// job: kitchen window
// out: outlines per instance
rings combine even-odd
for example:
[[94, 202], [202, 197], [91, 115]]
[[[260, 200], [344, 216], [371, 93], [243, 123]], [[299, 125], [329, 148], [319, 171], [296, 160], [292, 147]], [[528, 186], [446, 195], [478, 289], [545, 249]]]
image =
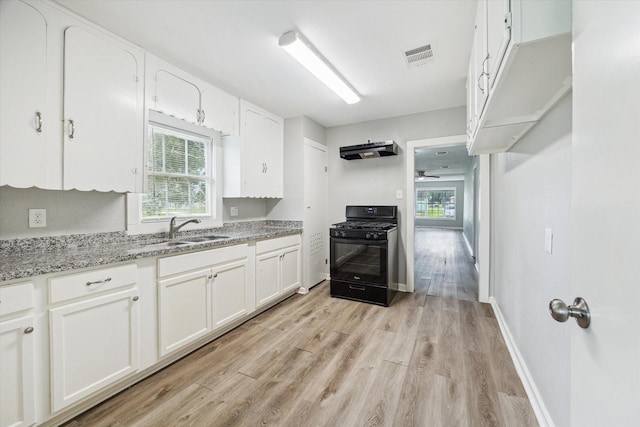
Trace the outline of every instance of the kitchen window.
[[156, 124], [149, 125], [147, 168], [147, 191], [142, 198], [142, 212], [143, 220], [177, 216], [182, 217], [192, 217], [211, 216], [211, 193], [213, 169], [211, 162], [211, 150], [212, 140], [172, 129]]
[[444, 219], [455, 220], [456, 216], [456, 188], [418, 188], [416, 191], [415, 217], [425, 219]]
[[191, 218], [199, 218], [202, 223], [189, 225], [189, 229], [218, 227], [222, 225], [222, 173], [222, 144], [219, 132], [150, 110], [146, 139], [146, 153], [145, 194], [130, 194], [127, 199], [127, 231], [132, 234], [167, 231], [170, 219], [175, 216], [180, 220]]

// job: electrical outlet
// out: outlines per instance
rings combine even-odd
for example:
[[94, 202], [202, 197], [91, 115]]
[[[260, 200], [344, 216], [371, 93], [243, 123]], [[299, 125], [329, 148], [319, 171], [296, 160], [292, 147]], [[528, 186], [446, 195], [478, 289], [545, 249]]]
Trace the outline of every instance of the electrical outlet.
[[46, 209], [29, 209], [29, 228], [39, 228], [46, 227]]
[[234, 217], [239, 215], [239, 211], [238, 207], [230, 207], [230, 216]]

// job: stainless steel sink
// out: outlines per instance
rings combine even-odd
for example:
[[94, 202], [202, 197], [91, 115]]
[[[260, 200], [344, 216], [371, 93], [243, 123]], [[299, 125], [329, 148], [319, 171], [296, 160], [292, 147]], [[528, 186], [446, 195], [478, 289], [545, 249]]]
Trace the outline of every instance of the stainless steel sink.
[[189, 243], [190, 242], [182, 241], [161, 241], [159, 242], [154, 243], [150, 244], [144, 246], [149, 247], [160, 248], [167, 247], [171, 247], [183, 245], [188, 245]]
[[198, 243], [211, 241], [230, 238], [227, 236], [215, 235], [211, 235], [209, 236], [203, 236], [184, 239], [182, 239], [182, 241], [192, 243]]

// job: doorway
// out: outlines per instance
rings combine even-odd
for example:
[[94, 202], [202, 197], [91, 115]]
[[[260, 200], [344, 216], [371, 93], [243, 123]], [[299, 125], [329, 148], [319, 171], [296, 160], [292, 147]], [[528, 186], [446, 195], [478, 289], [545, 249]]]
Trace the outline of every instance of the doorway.
[[[477, 249], [475, 255], [478, 260], [480, 254], [484, 254], [487, 261], [482, 263], [479, 267], [477, 298], [480, 302], [488, 302], [489, 296], [488, 270], [489, 266], [489, 212], [480, 211], [480, 209], [472, 209], [475, 211], [468, 222], [477, 224], [470, 224], [469, 228], [474, 227], [470, 238], [476, 242]], [[444, 147], [461, 146], [466, 146], [466, 135], [457, 135], [455, 136], [411, 141], [407, 141], [407, 199], [407, 210], [413, 217], [416, 210], [416, 181], [418, 172], [415, 167], [416, 149], [425, 147], [440, 148], [445, 151]], [[478, 193], [470, 189], [478, 201], [478, 205], [473, 201], [472, 206], [489, 206], [489, 184], [488, 155], [480, 155], [476, 163], [479, 172], [474, 184], [478, 189]], [[413, 219], [406, 222], [407, 252], [407, 291], [414, 292], [416, 288], [415, 271], [416, 225]], [[438, 215], [445, 215], [446, 206], [433, 206]], [[432, 171], [425, 171], [424, 176], [430, 175], [443, 176]], [[461, 236], [462, 232], [458, 229], [452, 228]], [[465, 243], [470, 246], [471, 241]], [[479, 238], [473, 238], [476, 234]], [[480, 202], [486, 198], [484, 203]], [[476, 220], [472, 219], [477, 215]]]

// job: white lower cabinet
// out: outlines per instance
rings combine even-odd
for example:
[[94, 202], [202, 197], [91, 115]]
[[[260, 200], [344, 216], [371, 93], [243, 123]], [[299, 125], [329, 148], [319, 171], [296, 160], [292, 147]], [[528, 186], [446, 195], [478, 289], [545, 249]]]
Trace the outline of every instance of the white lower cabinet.
[[178, 276], [170, 279], [158, 281], [159, 321], [159, 335], [160, 357], [168, 354], [195, 340], [211, 331], [210, 282], [211, 271], [205, 270]]
[[[135, 263], [49, 279], [49, 292], [51, 303], [59, 300], [64, 304], [49, 308], [51, 388], [51, 409], [54, 413], [108, 386], [137, 371], [139, 364], [139, 291], [137, 287], [137, 272]], [[68, 293], [62, 294], [63, 288]]]
[[212, 269], [212, 301], [213, 327], [218, 328], [224, 326], [234, 320], [249, 312], [249, 306], [247, 303], [247, 258], [239, 261], [217, 266]]
[[35, 396], [34, 391], [34, 321], [32, 315], [11, 320], [0, 322], [0, 427], [6, 427], [31, 426], [35, 420], [34, 407]]
[[300, 287], [301, 281], [300, 235], [295, 235], [257, 242], [256, 247], [256, 306], [259, 307], [267, 304], [275, 300], [282, 295], [293, 291]]
[[250, 312], [252, 307], [248, 298], [248, 287], [250, 283], [247, 277], [248, 255], [247, 244], [168, 257], [158, 259], [159, 355], [163, 357], [224, 326]]

